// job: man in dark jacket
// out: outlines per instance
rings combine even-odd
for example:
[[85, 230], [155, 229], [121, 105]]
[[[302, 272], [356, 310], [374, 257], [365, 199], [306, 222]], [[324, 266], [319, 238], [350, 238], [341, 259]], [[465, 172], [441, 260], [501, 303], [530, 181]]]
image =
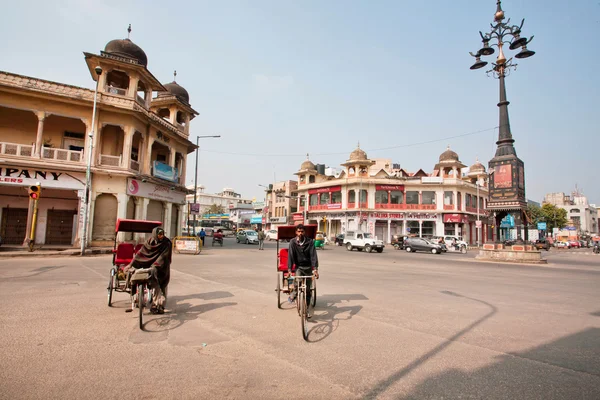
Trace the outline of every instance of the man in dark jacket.
[[[296, 265], [296, 276], [311, 276], [314, 268], [315, 278], [319, 279], [318, 268], [318, 259], [313, 239], [306, 237], [304, 225], [300, 224], [296, 226], [296, 238], [292, 239], [289, 244], [288, 255], [288, 273], [291, 274], [293, 266]], [[307, 287], [306, 300], [308, 305], [310, 304], [312, 295], [311, 290], [311, 280], [306, 280]], [[294, 302], [297, 296], [297, 284], [295, 280], [294, 289], [288, 300], [290, 303]], [[310, 311], [308, 315], [310, 316]]]

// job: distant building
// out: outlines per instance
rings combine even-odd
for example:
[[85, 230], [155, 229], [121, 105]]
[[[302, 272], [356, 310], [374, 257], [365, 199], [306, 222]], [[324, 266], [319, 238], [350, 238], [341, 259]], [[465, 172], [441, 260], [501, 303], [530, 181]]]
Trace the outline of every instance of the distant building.
[[[269, 229], [274, 229], [279, 225], [284, 225], [293, 224], [292, 215], [297, 212], [298, 191], [298, 182], [294, 180], [283, 181], [277, 182], [270, 187], [266, 194], [267, 208], [265, 215], [265, 221]], [[323, 165], [323, 171], [325, 170]]]
[[[204, 192], [205, 188], [204, 186], [200, 185], [196, 194], [196, 203], [198, 203], [200, 208], [200, 214], [204, 214], [213, 205], [217, 205], [222, 207], [226, 213], [232, 214], [239, 209], [247, 209], [251, 211], [250, 214], [253, 213], [252, 199], [244, 199], [241, 194], [235, 192], [235, 190], [231, 188], [224, 188], [222, 192], [214, 194]], [[186, 196], [186, 202], [190, 204], [194, 203], [194, 195], [190, 194]], [[185, 209], [183, 221], [188, 221], [188, 214], [187, 209]], [[187, 186], [193, 193], [194, 185]], [[235, 212], [236, 216], [244, 214]]]
[[568, 226], [576, 229], [579, 234], [598, 234], [598, 208], [593, 204], [589, 204], [587, 197], [577, 190], [570, 195], [568, 195], [562, 192], [545, 194], [543, 204], [552, 204], [567, 211]]

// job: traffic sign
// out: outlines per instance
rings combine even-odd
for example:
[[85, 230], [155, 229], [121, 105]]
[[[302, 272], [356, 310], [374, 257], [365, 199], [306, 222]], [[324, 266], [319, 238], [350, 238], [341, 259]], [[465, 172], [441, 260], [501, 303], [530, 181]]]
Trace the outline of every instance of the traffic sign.
[[545, 222], [538, 222], [537, 225], [537, 229], [540, 230], [546, 230], [547, 228], [547, 223]]

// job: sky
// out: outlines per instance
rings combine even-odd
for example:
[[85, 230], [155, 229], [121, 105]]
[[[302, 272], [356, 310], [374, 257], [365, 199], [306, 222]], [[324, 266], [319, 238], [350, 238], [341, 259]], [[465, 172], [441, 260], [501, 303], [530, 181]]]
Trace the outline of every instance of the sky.
[[[199, 135], [222, 135], [217, 139], [200, 139], [198, 182], [211, 194], [230, 186], [247, 198], [263, 199], [263, 185], [292, 178], [309, 153], [311, 161], [339, 168], [359, 142], [370, 158], [388, 158], [409, 171], [432, 171], [440, 155], [449, 145], [466, 165], [472, 165], [478, 157], [485, 165], [495, 154], [498, 120], [498, 81], [485, 75], [485, 69], [470, 71], [474, 59], [468, 54], [482, 47], [478, 31], [488, 31], [496, 8], [496, 0], [362, 1], [284, 1], [153, 1], [102, 0], [4, 1], [0, 21], [0, 70], [91, 88], [95, 87], [81, 52], [99, 53], [110, 40], [127, 37], [127, 25], [132, 24], [131, 40], [143, 48], [148, 57], [148, 69], [163, 83], [171, 82], [177, 69], [177, 82], [188, 90], [191, 104], [200, 114], [191, 122], [190, 141]], [[600, 93], [598, 38], [600, 27], [600, 2], [596, 0], [559, 1], [505, 0], [501, 5], [513, 24], [526, 18], [522, 36], [536, 36], [529, 46], [536, 56], [518, 61], [518, 68], [506, 80], [511, 127], [518, 155], [525, 163], [527, 197], [540, 202], [547, 192], [571, 192], [577, 186], [592, 202], [600, 205], [600, 186], [593, 172], [598, 160]], [[187, 183], [194, 183], [194, 153], [188, 156]]]

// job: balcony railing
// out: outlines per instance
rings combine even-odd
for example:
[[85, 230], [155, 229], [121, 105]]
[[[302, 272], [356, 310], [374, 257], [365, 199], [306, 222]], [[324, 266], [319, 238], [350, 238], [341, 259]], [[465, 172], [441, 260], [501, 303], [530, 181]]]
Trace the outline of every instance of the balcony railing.
[[136, 101], [141, 105], [145, 107], [146, 107], [146, 104], [145, 99], [138, 95], [136, 95]]
[[136, 171], [140, 172], [140, 166], [139, 162], [134, 160], [130, 160], [130, 169]]
[[83, 151], [70, 150], [44, 147], [42, 150], [42, 158], [46, 159], [50, 159], [59, 161], [80, 162], [83, 160]]
[[354, 209], [356, 207], [356, 203], [354, 202], [348, 202], [347, 204], [347, 208], [350, 209]]
[[118, 88], [116, 87], [108, 86], [106, 90], [109, 93], [114, 94], [121, 95], [125, 96], [127, 93], [127, 89]]
[[121, 164], [121, 156], [116, 156], [100, 154], [100, 165], [111, 166], [119, 167]]
[[29, 145], [19, 144], [4, 142], [0, 142], [0, 155], [10, 155], [27, 157], [31, 157], [33, 155], [33, 151], [34, 145]]
[[454, 210], [455, 208], [453, 204], [447, 205], [446, 203], [443, 208], [444, 210], [449, 211]]
[[375, 207], [377, 209], [389, 209], [410, 210], [436, 210], [436, 204], [376, 204]]
[[313, 211], [316, 210], [341, 210], [342, 208], [340, 203], [336, 203], [332, 204], [309, 205], [309, 210]]

